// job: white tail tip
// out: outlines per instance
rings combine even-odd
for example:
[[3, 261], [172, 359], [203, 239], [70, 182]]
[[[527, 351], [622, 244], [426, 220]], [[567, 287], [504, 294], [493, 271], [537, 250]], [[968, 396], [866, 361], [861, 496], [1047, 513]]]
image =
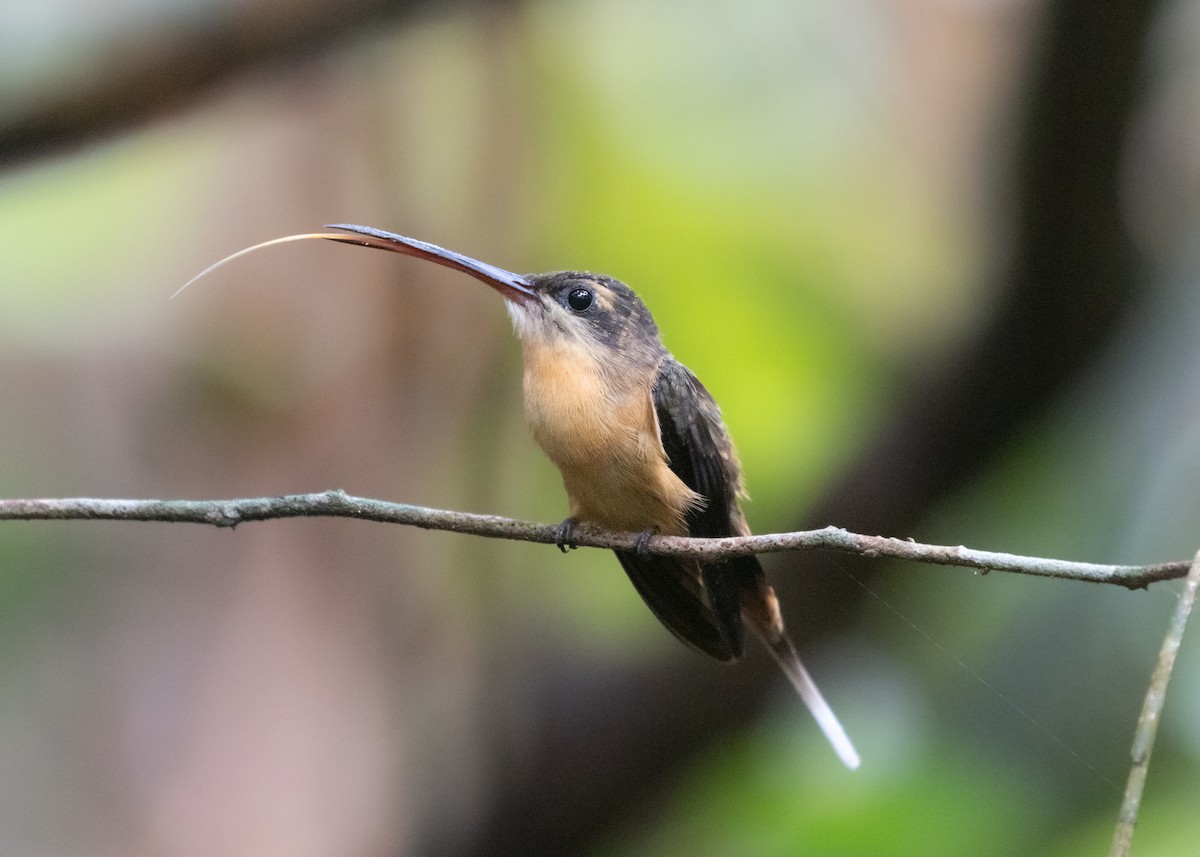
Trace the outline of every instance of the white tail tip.
[[848, 769], [855, 770], [861, 765], [861, 759], [843, 727], [804, 666], [790, 640], [784, 635], [777, 643], [768, 643], [768, 647], [831, 744], [835, 752]]

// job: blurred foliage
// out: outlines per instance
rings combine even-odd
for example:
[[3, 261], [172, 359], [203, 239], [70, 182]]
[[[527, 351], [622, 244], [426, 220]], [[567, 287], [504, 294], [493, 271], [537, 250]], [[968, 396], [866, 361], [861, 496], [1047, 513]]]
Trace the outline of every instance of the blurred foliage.
[[[962, 327], [969, 299], [962, 290], [961, 231], [923, 186], [895, 167], [905, 154], [883, 144], [892, 115], [865, 107], [886, 71], [877, 55], [856, 55], [844, 20], [793, 4], [767, 3], [764, 16], [745, 16], [711, 3], [704, 14], [683, 14], [669, 2], [649, 13], [669, 19], [672, 37], [665, 45], [651, 24], [629, 35], [622, 3], [584, 3], [538, 8], [521, 54], [531, 58], [526, 114], [533, 129], [533, 211], [544, 268], [583, 267], [612, 273], [636, 286], [655, 313], [668, 346], [711, 387], [739, 443], [754, 499], [749, 515], [760, 529], [783, 526], [860, 442], [884, 406], [888, 376], [947, 345]], [[714, 59], [749, 44], [744, 66]], [[797, 33], [826, 49], [814, 54], [796, 48]]]
[[145, 301], [155, 299], [146, 286], [163, 290], [168, 283], [154, 284], [154, 277], [171, 267], [187, 246], [186, 232], [172, 228], [174, 217], [187, 218], [186, 201], [213, 167], [204, 139], [150, 134], [103, 145], [77, 158], [0, 174], [0, 229], [4, 233], [5, 251], [0, 258], [0, 331], [10, 346], [26, 340], [35, 345], [101, 344], [110, 334], [94, 322], [103, 317], [117, 324], [126, 312], [146, 313]]
[[1054, 808], [1029, 790], [1018, 767], [997, 758], [945, 758], [927, 735], [926, 744], [906, 759], [884, 759], [850, 781], [828, 760], [814, 760], [812, 742], [797, 743], [795, 725], [780, 718], [749, 735], [736, 738], [711, 754], [688, 775], [675, 798], [668, 820], [633, 847], [616, 845], [597, 854], [785, 855], [797, 854], [816, 855], [1010, 855], [1038, 853]]
[[[378, 222], [517, 269], [589, 268], [619, 276], [646, 298], [671, 349], [713, 390], [737, 439], [754, 500], [747, 512], [758, 531], [788, 527], [870, 434], [911, 376], [950, 354], [989, 305], [979, 286], [996, 238], [982, 227], [996, 212], [971, 212], [987, 176], [971, 188], [951, 189], [918, 156], [892, 81], [904, 71], [893, 20], [873, 3], [752, 4], [580, 0], [519, 5], [512, 21], [457, 10], [399, 31], [383, 31], [305, 71], [309, 85], [272, 77], [192, 116], [69, 157], [0, 176], [0, 328], [12, 366], [90, 358], [129, 346], [147, 362], [180, 360], [222, 390], [257, 390], [297, 367], [296, 352], [328, 348], [334, 327], [257, 331], [248, 266], [230, 272], [192, 307], [224, 302], [236, 333], [174, 338], [195, 309], [164, 305], [169, 293], [209, 259], [203, 254], [318, 225], [287, 209], [293, 194], [329, 185], [319, 217]], [[1110, 836], [1130, 733], [1172, 596], [1167, 586], [1140, 593], [895, 566], [871, 589], [853, 662], [819, 651], [814, 670], [869, 751], [864, 769], [852, 777], [837, 769], [790, 698], [768, 720], [698, 759], [663, 804], [596, 847], [598, 854], [1079, 855], [1100, 853]], [[1194, 328], [1196, 260], [1177, 256], [1156, 273], [1182, 282], [1056, 411], [914, 536], [999, 550], [1105, 561], [1171, 560], [1190, 545], [1197, 506], [1193, 409], [1176, 404], [1192, 395], [1196, 377], [1181, 343]], [[565, 559], [521, 545], [454, 540], [406, 553], [411, 565], [465, 573], [432, 583], [465, 626], [488, 623], [539, 644], [637, 661], [676, 644], [650, 620], [607, 553], [581, 551]], [[520, 426], [517, 345], [501, 336], [476, 376], [464, 427], [443, 426], [428, 460], [401, 462], [433, 474], [412, 501], [558, 520], [565, 512], [557, 477]], [[1181, 662], [1135, 845], [1140, 856], [1185, 854], [1195, 840], [1200, 697], [1194, 633]], [[87, 567], [73, 532], [0, 530], [0, 605], [7, 663], [20, 662], [21, 637], [58, 597], [80, 609], [55, 569]], [[45, 436], [25, 413], [45, 397], [21, 389], [2, 417], [9, 484], [71, 486], [73, 460], [55, 447], [71, 417]], [[290, 125], [308, 104], [319, 123], [337, 124], [341, 105], [370, 113], [368, 136], [333, 157]], [[396, 323], [434, 326], [484, 318], [476, 330], [503, 328], [502, 308], [473, 284], [453, 285], [464, 315]], [[236, 324], [253, 329], [257, 345], [291, 339], [291, 348], [241, 360]], [[456, 385], [460, 367], [443, 362], [436, 384]], [[299, 107], [276, 106], [311, 89], [318, 93]], [[366, 181], [343, 162], [367, 158]], [[518, 193], [488, 182], [516, 174]], [[284, 266], [282, 249], [254, 271]], [[412, 274], [409, 262], [371, 263]]]

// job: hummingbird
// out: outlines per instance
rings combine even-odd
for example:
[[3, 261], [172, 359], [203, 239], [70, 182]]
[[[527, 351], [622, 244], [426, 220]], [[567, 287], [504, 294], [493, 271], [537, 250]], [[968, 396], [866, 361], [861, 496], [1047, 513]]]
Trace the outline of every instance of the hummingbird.
[[732, 537], [751, 533], [739, 503], [746, 495], [740, 461], [716, 401], [695, 375], [666, 349], [647, 306], [629, 286], [609, 276], [583, 271], [518, 274], [417, 239], [361, 225], [331, 224], [332, 232], [285, 236], [244, 249], [207, 268], [183, 287], [238, 256], [272, 244], [313, 238], [392, 251], [460, 271], [488, 285], [502, 296], [523, 353], [523, 413], [535, 440], [561, 474], [570, 513], [556, 530], [556, 543], [565, 553], [578, 523], [640, 534], [636, 549], [614, 551], [632, 585], [658, 620], [686, 645], [721, 662], [732, 662], [743, 656], [746, 625], [761, 639], [818, 723], [839, 758], [850, 770], [860, 766], [859, 754], [803, 664], [786, 630], [776, 594], [754, 554], [713, 561], [655, 555], [648, 550], [650, 536]]

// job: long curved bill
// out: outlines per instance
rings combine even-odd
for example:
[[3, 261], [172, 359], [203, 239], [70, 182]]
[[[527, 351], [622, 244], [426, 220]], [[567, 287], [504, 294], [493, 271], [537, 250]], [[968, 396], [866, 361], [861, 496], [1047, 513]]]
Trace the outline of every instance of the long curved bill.
[[349, 244], [386, 250], [412, 256], [463, 272], [489, 285], [510, 301], [521, 303], [535, 295], [530, 283], [520, 275], [451, 251], [436, 245], [370, 227], [350, 224], [331, 224], [327, 228], [341, 230], [346, 233], [310, 233], [285, 236], [260, 243], [234, 253], [211, 265], [192, 278], [173, 294], [172, 299], [193, 283], [229, 262], [262, 248], [289, 242], [313, 239], [323, 239]]
[[350, 224], [328, 224], [327, 228], [343, 230], [351, 235], [321, 234], [320, 237], [335, 241], [386, 250], [416, 257], [463, 272], [493, 287], [506, 298], [519, 303], [535, 294], [527, 280], [520, 275], [426, 242], [366, 226]]

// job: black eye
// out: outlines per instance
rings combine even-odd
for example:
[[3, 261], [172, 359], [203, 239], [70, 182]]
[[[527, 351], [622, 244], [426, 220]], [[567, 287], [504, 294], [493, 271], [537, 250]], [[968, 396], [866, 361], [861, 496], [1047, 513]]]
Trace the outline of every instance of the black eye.
[[567, 302], [570, 308], [577, 312], [581, 312], [585, 311], [592, 305], [594, 298], [593, 292], [585, 288], [577, 288], [570, 291], [567, 297]]

